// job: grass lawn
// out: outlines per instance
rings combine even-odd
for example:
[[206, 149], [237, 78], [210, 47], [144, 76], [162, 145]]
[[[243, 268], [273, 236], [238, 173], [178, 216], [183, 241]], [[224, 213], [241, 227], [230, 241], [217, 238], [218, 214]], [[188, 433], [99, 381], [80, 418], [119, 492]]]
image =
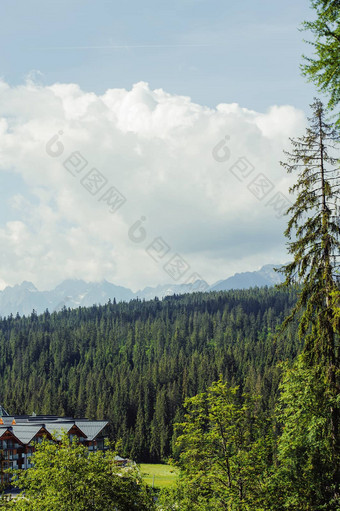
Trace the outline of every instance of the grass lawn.
[[154, 488], [163, 488], [173, 486], [177, 478], [178, 473], [177, 469], [169, 465], [163, 464], [140, 464], [140, 467], [143, 480], [148, 484], [152, 486], [154, 479]]

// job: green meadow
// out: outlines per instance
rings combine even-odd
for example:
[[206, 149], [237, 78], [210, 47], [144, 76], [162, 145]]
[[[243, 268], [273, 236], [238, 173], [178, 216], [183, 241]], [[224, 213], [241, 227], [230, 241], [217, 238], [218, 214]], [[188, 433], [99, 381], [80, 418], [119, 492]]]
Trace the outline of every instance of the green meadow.
[[145, 464], [141, 463], [140, 466], [142, 476], [144, 481], [151, 486], [154, 485], [155, 488], [165, 488], [174, 485], [176, 480], [178, 476], [178, 470], [174, 467], [169, 465], [163, 464]]

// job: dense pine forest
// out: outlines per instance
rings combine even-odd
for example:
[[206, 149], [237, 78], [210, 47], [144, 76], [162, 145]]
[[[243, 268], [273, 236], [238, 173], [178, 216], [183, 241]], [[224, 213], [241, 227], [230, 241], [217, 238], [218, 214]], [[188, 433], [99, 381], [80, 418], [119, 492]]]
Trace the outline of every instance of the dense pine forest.
[[[308, 33], [308, 50], [299, 68], [323, 99], [314, 98], [306, 124], [299, 114], [298, 135], [288, 140], [289, 131], [294, 129], [292, 110], [280, 96], [284, 88], [290, 89], [288, 53], [260, 54], [263, 62], [271, 62], [269, 73], [251, 77], [242, 88], [274, 79], [276, 104], [264, 115], [243, 108], [251, 131], [246, 133], [247, 146], [261, 149], [255, 163], [262, 173], [245, 180], [255, 168], [244, 156], [228, 169], [277, 219], [286, 214], [286, 264], [279, 269], [284, 278], [280, 286], [174, 296], [148, 301], [137, 300], [75, 309], [63, 308], [60, 312], [0, 317], [0, 403], [11, 414], [50, 414], [108, 420], [111, 442], [103, 449], [91, 449], [69, 434], [41, 438], [33, 431], [27, 452], [25, 469], [14, 469], [19, 440], [9, 430], [16, 428], [3, 422], [0, 449], [0, 507], [24, 511], [110, 511], [340, 511], [340, 15], [340, 0], [309, 0], [311, 10], [299, 29]], [[72, 102], [60, 82], [43, 93], [43, 111], [51, 93], [57, 90], [65, 111], [61, 118], [54, 103], [46, 126], [55, 125], [55, 134], [45, 145], [47, 159], [40, 159], [44, 176], [53, 171], [53, 180], [39, 182], [33, 172], [33, 152], [46, 125], [25, 106], [37, 99], [34, 82], [28, 77], [30, 96], [25, 96], [25, 87], [18, 87], [25, 110], [4, 110], [4, 171], [24, 172], [25, 183], [31, 181], [40, 207], [29, 212], [34, 203], [19, 192], [7, 202], [35, 220], [36, 211], [47, 216], [48, 223], [41, 222], [43, 237], [29, 238], [29, 223], [5, 220], [2, 236], [6, 263], [8, 245], [12, 259], [0, 282], [14, 281], [19, 267], [31, 274], [38, 260], [48, 278], [62, 250], [62, 262], [69, 261], [68, 273], [85, 245], [83, 239], [96, 240], [92, 233], [103, 230], [101, 213], [85, 218], [92, 228], [79, 222], [68, 186], [62, 181], [59, 196], [55, 168], [45, 162], [59, 159], [67, 145], [67, 131], [77, 133], [74, 141], [85, 143], [94, 135], [97, 155], [120, 170], [145, 169], [134, 156], [152, 155], [152, 165], [145, 175], [145, 193], [153, 182], [163, 213], [167, 204], [180, 212], [196, 211], [187, 192], [195, 188], [182, 186], [183, 203], [175, 201], [173, 183], [183, 170], [196, 171], [192, 141], [204, 139], [204, 126], [212, 133], [224, 133], [224, 138], [212, 148], [202, 143], [200, 181], [209, 191], [209, 209], [224, 209], [226, 230], [236, 234], [219, 245], [212, 262], [233, 253], [225, 250], [231, 243], [240, 249], [249, 241], [249, 261], [266, 252], [284, 254], [279, 246], [265, 244], [257, 253], [254, 248], [275, 233], [271, 226], [261, 225], [261, 231], [244, 229], [229, 195], [214, 198], [216, 185], [204, 180], [211, 170], [211, 156], [217, 164], [227, 163], [231, 155], [229, 131], [235, 140], [241, 124], [221, 115], [238, 113], [238, 103], [217, 105], [216, 127], [212, 108], [203, 107], [209, 124], [201, 122], [196, 104], [181, 122], [180, 108], [172, 95], [171, 110], [159, 109], [155, 99], [149, 100], [147, 83], [135, 83], [133, 100], [112, 101], [114, 88], [103, 95], [97, 117], [94, 99], [84, 101], [76, 84], [71, 86]], [[249, 17], [234, 17], [236, 30], [242, 36], [242, 45], [234, 44], [240, 65], [244, 69], [244, 33], [252, 35], [256, 52], [259, 33], [269, 32], [271, 42], [296, 44], [288, 37], [289, 19], [268, 18], [263, 7]], [[101, 195], [109, 180], [94, 167], [79, 183], [113, 214], [127, 199], [112, 185]], [[138, 462], [166, 462], [175, 474], [174, 485], [161, 488], [144, 483], [140, 465], [117, 457], [121, 454]], [[190, 241], [182, 255], [200, 256], [194, 234], [211, 221], [203, 207], [197, 230], [188, 218], [171, 218], [182, 239], [184, 230]], [[274, 147], [277, 134], [285, 147], [282, 166], [293, 181], [279, 178], [266, 147]], [[214, 44], [132, 44], [125, 48], [162, 48], [179, 47], [209, 46], [209, 77], [212, 69]], [[77, 149], [62, 165], [75, 178], [88, 163]], [[56, 234], [57, 219], [71, 224], [71, 259], [65, 230], [57, 246], [44, 241]], [[147, 242], [144, 216], [126, 231], [132, 243]], [[108, 272], [125, 257], [124, 246], [119, 239], [109, 253]], [[86, 273], [106, 267], [100, 251], [89, 251]], [[173, 132], [184, 138], [177, 146], [190, 156], [174, 166], [177, 143], [173, 145]], [[201, 34], [217, 33], [227, 14], [220, 9], [215, 24]], [[214, 238], [200, 239], [200, 249], [214, 251]], [[287, 80], [276, 80], [275, 61], [284, 69]], [[101, 131], [97, 131], [107, 104], [110, 109]], [[112, 46], [76, 46], [80, 49], [124, 48]], [[65, 210], [47, 208], [52, 197]], [[138, 181], [132, 173], [128, 180], [138, 192]], [[117, 234], [131, 217], [122, 215]], [[73, 47], [47, 47], [43, 49], [71, 51]], [[200, 138], [185, 137], [191, 127]], [[198, 69], [176, 62], [176, 69]], [[168, 135], [161, 140], [154, 128], [164, 131]], [[19, 145], [15, 145], [16, 122], [19, 127]], [[130, 237], [137, 225], [142, 236]], [[159, 155], [170, 161], [162, 168]], [[256, 243], [245, 235], [254, 232]], [[276, 195], [268, 195], [266, 182]], [[14, 486], [22, 492], [11, 496]], [[284, 193], [289, 182], [289, 201]], [[244, 159], [249, 165], [236, 167]], [[132, 159], [129, 141], [134, 142]], [[152, 22], [158, 19], [152, 8]], [[158, 252], [160, 261], [167, 252]], [[262, 87], [264, 99], [269, 89]], [[168, 183], [170, 195], [163, 193]], [[201, 26], [194, 14], [195, 27]], [[142, 138], [148, 141], [145, 152]], [[105, 222], [105, 247], [108, 231]], [[9, 100], [16, 105], [15, 94]], [[114, 152], [105, 152], [111, 144]], [[86, 104], [91, 115], [85, 116]]]
[[175, 296], [146, 302], [113, 303], [74, 310], [65, 309], [58, 313], [37, 315], [33, 312], [29, 317], [8, 317], [0, 320], [0, 374], [1, 402], [10, 413], [38, 413], [83, 416], [110, 421], [112, 439], [122, 438], [122, 454], [140, 461], [161, 461], [174, 454], [173, 423], [182, 420], [184, 399], [203, 391], [221, 376], [231, 385], [240, 385], [239, 392], [261, 395], [261, 409], [272, 412], [276, 399], [281, 370], [278, 362], [294, 359], [300, 348], [295, 323], [287, 329], [284, 336], [276, 336], [279, 326], [295, 304], [297, 295], [293, 290], [267, 288], [249, 290]]

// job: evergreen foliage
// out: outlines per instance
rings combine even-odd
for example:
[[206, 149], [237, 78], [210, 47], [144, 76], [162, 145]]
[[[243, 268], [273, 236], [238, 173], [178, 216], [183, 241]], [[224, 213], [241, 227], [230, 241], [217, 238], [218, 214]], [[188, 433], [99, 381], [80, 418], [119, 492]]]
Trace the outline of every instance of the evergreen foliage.
[[289, 238], [288, 248], [293, 260], [282, 269], [286, 277], [283, 288], [297, 290], [297, 302], [282, 324], [281, 336], [287, 338], [292, 321], [299, 321], [298, 336], [304, 348], [293, 364], [285, 364], [275, 415], [271, 407], [265, 409], [264, 418], [260, 421], [261, 413], [254, 406], [253, 397], [242, 395], [221, 380], [209, 387], [207, 391], [187, 401], [188, 410], [178, 443], [182, 449], [179, 454], [180, 465], [182, 469], [182, 481], [175, 490], [163, 493], [163, 509], [204, 510], [222, 509], [228, 511], [236, 510], [307, 511], [334, 511], [340, 509], [340, 445], [339, 424], [340, 406], [339, 313], [340, 299], [338, 274], [340, 249], [340, 231], [337, 203], [339, 196], [339, 163], [331, 154], [339, 139], [337, 131], [326, 122], [324, 108], [319, 100], [312, 105], [313, 114], [305, 136], [292, 141], [293, 149], [284, 165], [289, 172], [298, 172], [297, 181], [291, 190], [295, 195], [295, 201], [288, 211], [290, 217], [285, 235]]
[[[328, 108], [334, 109], [340, 104], [340, 4], [339, 0], [312, 0], [311, 5], [315, 12], [316, 16], [314, 20], [303, 22], [303, 30], [309, 31], [314, 37], [313, 41], [308, 41], [313, 48], [314, 52], [311, 57], [304, 56], [305, 63], [301, 66], [303, 74], [316, 85], [319, 91], [325, 93], [329, 98]], [[340, 118], [338, 113], [338, 123], [340, 123]]]
[[296, 199], [289, 211], [291, 217], [285, 234], [289, 238], [288, 248], [294, 260], [283, 268], [286, 276], [285, 287], [300, 283], [300, 290], [296, 306], [284, 325], [296, 314], [300, 314], [299, 337], [304, 344], [302, 353], [291, 371], [287, 372], [283, 381], [280, 401], [281, 411], [280, 418], [285, 428], [279, 442], [278, 458], [281, 464], [280, 472], [283, 477], [281, 485], [287, 491], [286, 509], [295, 509], [294, 505], [298, 505], [298, 509], [321, 509], [338, 509], [340, 505], [340, 362], [339, 344], [340, 326], [338, 311], [340, 300], [338, 272], [340, 252], [340, 226], [337, 206], [340, 198], [339, 162], [331, 153], [338, 149], [339, 132], [326, 122], [323, 104], [317, 99], [312, 106], [313, 113], [306, 135], [296, 140], [292, 140], [293, 150], [288, 156], [288, 163], [283, 164], [289, 172], [298, 172], [297, 180], [291, 191], [296, 193]]
[[288, 289], [261, 288], [251, 290], [177, 296], [146, 302], [136, 301], [72, 310], [65, 309], [58, 313], [4, 318], [0, 323], [0, 400], [10, 413], [36, 413], [81, 416], [97, 419], [107, 419], [111, 425], [111, 435], [114, 440], [122, 438], [122, 454], [138, 461], [159, 461], [171, 455], [176, 438], [173, 434], [173, 423], [182, 421], [184, 400], [206, 390], [221, 374], [232, 386], [240, 385], [240, 391], [263, 395], [258, 407], [264, 410], [273, 410], [280, 378], [280, 369], [275, 366], [277, 362], [295, 357], [300, 348], [295, 324], [290, 325], [284, 339], [275, 340], [275, 334], [285, 316], [289, 314], [296, 301], [296, 292]]

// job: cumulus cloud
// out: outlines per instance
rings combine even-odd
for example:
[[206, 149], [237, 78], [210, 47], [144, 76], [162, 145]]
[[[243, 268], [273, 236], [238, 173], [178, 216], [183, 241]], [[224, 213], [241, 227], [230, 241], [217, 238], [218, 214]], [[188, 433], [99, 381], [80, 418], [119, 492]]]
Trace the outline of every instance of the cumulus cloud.
[[186, 281], [195, 272], [211, 283], [238, 271], [253, 269], [266, 263], [287, 260], [282, 232], [287, 219], [281, 217], [291, 180], [279, 164], [283, 149], [289, 146], [288, 138], [301, 133], [305, 125], [304, 113], [291, 106], [273, 106], [266, 114], [248, 110], [234, 103], [219, 105], [214, 109], [195, 104], [189, 98], [168, 93], [161, 89], [151, 90], [145, 82], [136, 83], [131, 90], [111, 89], [100, 95], [83, 91], [75, 84], [57, 84], [42, 87], [30, 81], [19, 88], [0, 82], [0, 169], [9, 181], [19, 176], [23, 183], [20, 192], [2, 198], [12, 219], [0, 224], [1, 256], [0, 286], [31, 279], [39, 288], [49, 288], [67, 277], [94, 280], [106, 279], [135, 289], [150, 284]]

